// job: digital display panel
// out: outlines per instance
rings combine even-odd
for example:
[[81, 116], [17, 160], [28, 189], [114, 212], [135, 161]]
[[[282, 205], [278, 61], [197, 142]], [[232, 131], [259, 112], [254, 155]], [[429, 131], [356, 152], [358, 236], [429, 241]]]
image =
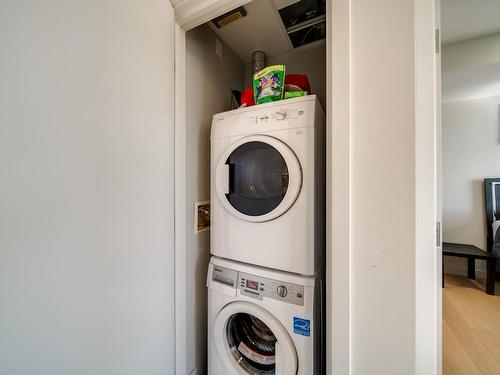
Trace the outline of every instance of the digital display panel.
[[259, 286], [258, 282], [250, 280], [246, 280], [246, 287], [250, 289], [257, 290], [258, 290], [258, 284]]

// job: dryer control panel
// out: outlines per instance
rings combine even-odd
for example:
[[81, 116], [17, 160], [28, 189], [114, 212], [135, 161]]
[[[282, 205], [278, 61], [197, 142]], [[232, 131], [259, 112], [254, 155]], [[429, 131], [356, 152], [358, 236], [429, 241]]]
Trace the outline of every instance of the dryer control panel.
[[256, 113], [250, 114], [248, 118], [248, 122], [255, 124], [260, 124], [272, 122], [281, 121], [289, 119], [296, 119], [304, 115], [304, 110], [290, 109], [280, 109], [276, 110], [272, 110], [266, 113]]
[[270, 279], [246, 273], [240, 272], [220, 266], [214, 266], [212, 276], [212, 280], [239, 289], [242, 295], [261, 300], [265, 297], [300, 306], [304, 306], [304, 286], [294, 284], [277, 280]]

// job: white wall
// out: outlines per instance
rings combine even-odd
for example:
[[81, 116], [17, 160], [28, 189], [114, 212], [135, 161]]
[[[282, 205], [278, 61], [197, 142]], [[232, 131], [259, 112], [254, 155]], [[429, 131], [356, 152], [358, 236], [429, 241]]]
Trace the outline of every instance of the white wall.
[[[449, 242], [470, 243], [486, 251], [486, 228], [483, 185], [483, 179], [487, 177], [500, 177], [500, 96], [478, 100], [464, 101], [442, 104], [443, 138], [443, 240]], [[467, 271], [466, 260], [448, 257], [445, 263], [447, 272], [456, 273], [466, 275]], [[485, 269], [483, 262], [477, 261], [481, 271], [478, 276], [484, 277]]]
[[416, 202], [415, 181], [416, 168], [415, 151], [415, 64], [414, 1], [408, 0], [391, 1], [351, 0], [350, 15], [351, 44], [350, 59], [350, 95], [351, 231], [351, 370], [353, 375], [370, 374], [398, 375], [415, 373], [416, 332], [415, 327], [415, 232]]
[[[500, 33], [446, 45], [442, 50], [443, 73], [442, 78], [443, 93], [442, 116], [443, 132], [442, 136], [443, 150], [443, 240], [450, 242], [472, 243], [482, 249], [486, 249], [486, 230], [482, 181], [486, 177], [494, 177], [500, 175], [499, 119], [500, 79]], [[463, 275], [467, 274], [466, 260], [446, 256], [445, 263], [445, 272]], [[477, 261], [478, 277], [485, 277], [485, 266], [483, 261]]]
[[173, 100], [171, 89], [173, 80], [173, 13], [168, 2], [160, 0], [135, 1], [127, 0], [21, 1], [5, 0], [0, 3], [0, 76], [0, 256], [0, 373], [9, 375], [172, 374], [174, 362], [173, 285]]
[[442, 75], [442, 102], [445, 103], [449, 102], [471, 100], [500, 95], [500, 62], [494, 64], [482, 65], [469, 68], [445, 72]]
[[495, 34], [446, 45], [442, 49], [442, 98], [443, 102], [447, 102], [476, 99], [500, 95], [500, 33]]
[[484, 65], [496, 63], [500, 62], [500, 33], [490, 35], [445, 45], [442, 49], [442, 69], [444, 72], [469, 68], [480, 65]]
[[206, 335], [207, 305], [206, 276], [210, 253], [209, 231], [193, 235], [193, 205], [195, 201], [210, 199], [210, 132], [212, 116], [217, 113], [229, 110], [231, 89], [243, 90], [243, 64], [230, 50], [223, 45], [223, 59], [215, 55], [215, 34], [206, 24], [190, 31], [186, 35], [186, 54], [187, 98], [189, 98], [187, 105], [186, 154], [186, 174], [187, 178], [186, 193], [186, 225], [188, 229], [186, 241], [187, 328], [187, 349], [188, 373], [198, 367], [198, 374], [203, 374], [205, 370], [206, 352]]
[[[307, 74], [311, 89], [313, 94], [317, 94], [321, 104], [325, 109], [326, 101], [326, 44], [324, 40], [301, 47], [297, 49], [293, 49], [281, 55], [268, 57], [266, 61], [267, 65], [282, 64], [286, 64], [286, 74]], [[245, 64], [245, 87], [252, 87], [252, 64]]]

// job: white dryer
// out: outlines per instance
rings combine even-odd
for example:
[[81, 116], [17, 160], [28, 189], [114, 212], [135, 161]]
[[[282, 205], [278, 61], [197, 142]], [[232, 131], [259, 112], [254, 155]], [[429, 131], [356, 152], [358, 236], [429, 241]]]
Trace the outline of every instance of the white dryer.
[[316, 277], [300, 276], [214, 257], [212, 257], [209, 267], [207, 281], [208, 291], [208, 375], [245, 375], [264, 374], [287, 375], [321, 375], [325, 373], [324, 360], [325, 341], [322, 332], [323, 316], [323, 272], [318, 273]]
[[325, 198], [325, 119], [323, 111], [315, 95], [302, 97], [216, 114], [213, 119], [211, 135], [211, 251], [213, 255], [271, 268], [307, 275], [314, 275], [324, 258]]

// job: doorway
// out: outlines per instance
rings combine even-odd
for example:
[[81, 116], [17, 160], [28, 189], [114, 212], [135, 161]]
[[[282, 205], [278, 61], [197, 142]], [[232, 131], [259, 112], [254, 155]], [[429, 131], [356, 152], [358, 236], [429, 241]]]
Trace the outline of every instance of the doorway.
[[[188, 285], [187, 290], [178, 290], [176, 298], [176, 339], [178, 344], [176, 356], [176, 370], [179, 374], [204, 373], [206, 362], [206, 276], [210, 253], [210, 230], [199, 233], [192, 233], [194, 217], [193, 205], [199, 201], [207, 201], [210, 196], [210, 129], [213, 115], [231, 109], [231, 90], [243, 91], [252, 86], [252, 51], [258, 49], [266, 51], [267, 65], [285, 64], [287, 73], [306, 73], [313, 93], [317, 95], [328, 117], [329, 98], [327, 82], [330, 47], [328, 42], [331, 31], [326, 26], [330, 19], [330, 3], [326, 2], [328, 8], [318, 28], [323, 27], [323, 35], [315, 39], [310, 37], [317, 31], [303, 34], [298, 42], [289, 36], [278, 8], [288, 3], [271, 0], [256, 0], [242, 4], [218, 0], [219, 11], [200, 12], [195, 16], [186, 16], [186, 24], [181, 26], [178, 21], [176, 36], [176, 93], [182, 93], [176, 103], [176, 226], [176, 269], [185, 271], [176, 273], [177, 285]], [[217, 17], [242, 6], [246, 15], [219, 28], [212, 21]], [[244, 211], [246, 206], [236, 198], [231, 207]], [[293, 155], [289, 155], [287, 165], [293, 166]], [[246, 156], [249, 150], [234, 150]], [[252, 148], [252, 152], [270, 152]], [[260, 22], [264, 24], [259, 29], [254, 26]], [[264, 210], [271, 202], [266, 201], [263, 206]]]
[[497, 16], [500, 12], [500, 4], [495, 1], [478, 2], [441, 0], [441, 19], [442, 25], [441, 40], [442, 132], [439, 140], [442, 147], [442, 224], [444, 285], [443, 294], [443, 375], [495, 374], [500, 372], [500, 290], [499, 274], [495, 267], [496, 259], [500, 254], [495, 248], [499, 217], [494, 207], [500, 195], [497, 185], [500, 175], [500, 59], [498, 53], [500, 46], [500, 22]]

